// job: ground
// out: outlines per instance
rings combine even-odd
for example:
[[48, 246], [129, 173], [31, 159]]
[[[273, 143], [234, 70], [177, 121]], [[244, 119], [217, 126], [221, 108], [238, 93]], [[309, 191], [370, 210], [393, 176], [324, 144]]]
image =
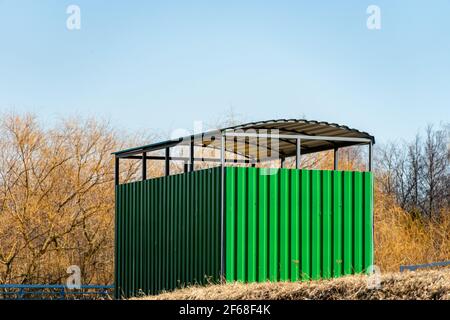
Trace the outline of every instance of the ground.
[[168, 299], [185, 300], [220, 300], [224, 299], [243, 300], [257, 300], [261, 299], [274, 300], [282, 299], [289, 300], [304, 300], [312, 299], [329, 300], [352, 299], [360, 300], [375, 299], [403, 299], [450, 300], [450, 268], [438, 270], [382, 274], [378, 281], [372, 277], [362, 276], [350, 276], [328, 280], [305, 282], [273, 282], [244, 284], [240, 283], [234, 283], [218, 285], [200, 286], [194, 286], [160, 294], [156, 296], [150, 296], [139, 298], [149, 300], [164, 300]]

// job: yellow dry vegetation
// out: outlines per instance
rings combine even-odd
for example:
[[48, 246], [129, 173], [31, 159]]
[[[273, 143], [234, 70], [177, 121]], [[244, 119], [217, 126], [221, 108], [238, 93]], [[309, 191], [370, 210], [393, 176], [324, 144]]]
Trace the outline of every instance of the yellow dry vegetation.
[[[114, 160], [111, 152], [149, 140], [118, 133], [106, 122], [92, 119], [88, 120], [72, 119], [62, 120], [50, 128], [44, 129], [33, 115], [3, 114], [0, 123], [0, 216], [0, 283], [63, 283], [67, 277], [67, 266], [76, 265], [81, 267], [83, 283], [111, 284], [113, 280], [114, 226]], [[380, 267], [382, 272], [395, 271], [403, 264], [416, 264], [450, 259], [450, 213], [448, 207], [443, 211], [439, 219], [427, 220], [403, 210], [390, 195], [385, 194], [377, 186], [377, 176], [375, 176], [375, 263]], [[340, 157], [341, 169], [359, 170], [363, 168], [360, 154], [353, 149], [342, 150]], [[304, 158], [304, 167], [331, 169], [332, 152]], [[121, 181], [130, 181], [140, 177], [140, 161], [126, 161], [121, 166]], [[155, 161], [149, 169], [148, 176], [162, 175], [163, 163]]]
[[439, 219], [431, 220], [427, 220], [409, 213], [400, 208], [391, 197], [376, 191], [374, 204], [375, 247], [375, 264], [379, 266], [382, 271], [398, 271], [400, 265], [408, 265], [450, 260], [450, 213], [448, 209], [440, 215]]
[[383, 299], [446, 300], [450, 300], [450, 269], [441, 270], [395, 273], [388, 273], [381, 275], [379, 282], [365, 276], [350, 276], [328, 280], [304, 282], [274, 282], [243, 284], [239, 282], [219, 285], [210, 285], [205, 287], [193, 286], [171, 292], [163, 293], [159, 295], [139, 298], [145, 300], [267, 300], [309, 300], [313, 299], [328, 300], [378, 300]]
[[[3, 115], [0, 124], [0, 204], [0, 283], [42, 283], [46, 284], [63, 283], [68, 276], [66, 269], [72, 265], [80, 266], [83, 284], [96, 283], [104, 284], [112, 282], [113, 259], [114, 213], [113, 160], [111, 152], [121, 147], [117, 134], [108, 125], [94, 120], [80, 121], [76, 119], [66, 119], [52, 129], [44, 130], [39, 126], [36, 118], [30, 115], [20, 116], [13, 114]], [[136, 163], [124, 168], [124, 179], [131, 179], [137, 168]]]

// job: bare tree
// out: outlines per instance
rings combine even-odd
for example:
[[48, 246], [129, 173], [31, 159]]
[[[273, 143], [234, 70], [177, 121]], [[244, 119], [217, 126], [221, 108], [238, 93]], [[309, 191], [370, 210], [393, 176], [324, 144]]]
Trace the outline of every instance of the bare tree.
[[449, 125], [436, 130], [431, 126], [427, 127], [425, 140], [418, 134], [412, 142], [399, 144], [391, 143], [379, 149], [380, 155], [377, 159], [377, 178], [384, 193], [394, 196], [401, 207], [414, 214], [420, 213], [430, 219], [439, 217], [441, 211], [449, 206], [449, 183], [450, 179], [449, 160]]
[[448, 201], [449, 192], [448, 187], [449, 172], [448, 149], [448, 145], [447, 134], [443, 129], [435, 131], [431, 125], [426, 128], [426, 138], [424, 146], [424, 177], [423, 181], [426, 198], [426, 201], [424, 201], [423, 208], [430, 218], [434, 216], [439, 216], [440, 210]]
[[[44, 130], [39, 126], [36, 118], [30, 115], [20, 116], [12, 114], [3, 116], [0, 125], [0, 146], [3, 150], [0, 154], [0, 283], [10, 282], [29, 283], [59, 283], [66, 276], [66, 268], [73, 264], [81, 266], [84, 283], [96, 282], [107, 283], [111, 281], [113, 261], [113, 218], [114, 214], [113, 159], [111, 152], [121, 148], [122, 144], [117, 135], [108, 124], [90, 120], [82, 122], [72, 119], [66, 120], [56, 128]], [[136, 163], [129, 163], [123, 166], [124, 179], [133, 179], [136, 175], [138, 167]]]
[[422, 191], [421, 188], [421, 178], [423, 174], [424, 167], [421, 143], [421, 137], [417, 134], [413, 142], [409, 144], [408, 149], [408, 176], [407, 181], [410, 194], [408, 203], [409, 207], [408, 209], [413, 212], [417, 212], [419, 209], [422, 201], [421, 196]]

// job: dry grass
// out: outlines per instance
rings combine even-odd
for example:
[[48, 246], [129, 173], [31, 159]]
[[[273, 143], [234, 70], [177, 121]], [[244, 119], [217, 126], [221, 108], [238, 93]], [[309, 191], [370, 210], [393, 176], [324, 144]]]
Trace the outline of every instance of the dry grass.
[[428, 220], [418, 217], [414, 218], [414, 216], [400, 208], [391, 197], [382, 194], [376, 191], [374, 212], [375, 216], [375, 264], [380, 268], [382, 272], [393, 272], [398, 271], [400, 265], [410, 265], [450, 260], [450, 211], [443, 211], [440, 219], [436, 220]]
[[311, 299], [328, 300], [369, 300], [390, 299], [437, 300], [450, 300], [450, 269], [441, 269], [443, 270], [423, 271], [385, 274], [381, 276], [381, 282], [378, 289], [371, 289], [368, 285], [369, 276], [351, 276], [328, 280], [305, 282], [252, 283], [248, 284], [237, 283], [218, 285], [210, 285], [205, 287], [194, 286], [158, 295], [141, 298], [147, 300], [224, 300], [228, 299], [237, 300], [307, 300]]
[[289, 282], [244, 284], [240, 283], [202, 287], [195, 286], [142, 299], [177, 299], [182, 300], [211, 299], [285, 299], [290, 300], [313, 299], [329, 299], [333, 300], [346, 299], [441, 299], [450, 300], [450, 269], [432, 270], [402, 273], [396, 273], [401, 265], [407, 265], [450, 260], [450, 212], [444, 211], [440, 220], [429, 221], [417, 218], [400, 208], [392, 198], [376, 190], [375, 195], [375, 264], [382, 270], [381, 289], [368, 289], [366, 276], [354, 276], [322, 281], [289, 283]]

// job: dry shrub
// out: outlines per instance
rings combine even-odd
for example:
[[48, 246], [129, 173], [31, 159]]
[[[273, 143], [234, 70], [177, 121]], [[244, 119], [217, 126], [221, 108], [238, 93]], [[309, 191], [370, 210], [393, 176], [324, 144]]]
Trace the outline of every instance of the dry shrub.
[[[0, 283], [62, 283], [67, 277], [66, 268], [71, 265], [78, 265], [81, 270], [83, 283], [111, 283], [113, 266], [114, 206], [114, 162], [111, 152], [123, 147], [117, 135], [107, 123], [92, 120], [82, 121], [74, 119], [64, 120], [53, 128], [45, 129], [41, 128], [36, 118], [30, 115], [20, 116], [13, 114], [3, 115], [0, 124], [0, 225]], [[132, 164], [123, 167], [124, 179], [132, 179], [138, 167]]]
[[211, 285], [206, 287], [194, 286], [172, 292], [165, 293], [155, 296], [145, 297], [139, 299], [158, 300], [220, 300], [224, 299], [241, 300], [308, 300], [312, 299], [329, 300], [345, 300], [416, 299], [450, 300], [450, 269], [438, 271], [426, 271], [383, 274], [378, 288], [367, 284], [374, 284], [367, 276], [350, 276], [329, 280], [305, 282], [274, 282], [243, 284], [239, 283], [232, 283], [220, 285]]
[[450, 260], [450, 214], [448, 210], [440, 215], [439, 219], [431, 220], [426, 220], [419, 215], [415, 215], [405, 211], [390, 197], [376, 190], [375, 195], [374, 209], [375, 221], [375, 263], [380, 267], [382, 271], [398, 271], [400, 265], [408, 265]]
[[[66, 268], [70, 265], [78, 265], [82, 268], [83, 283], [112, 283], [114, 212], [113, 159], [110, 152], [139, 144], [145, 139], [116, 133], [107, 123], [94, 120], [81, 121], [77, 119], [64, 120], [52, 128], [42, 128], [35, 117], [28, 115], [3, 114], [0, 123], [0, 225], [0, 283], [60, 283], [67, 277]], [[381, 193], [377, 188], [375, 200], [375, 245], [376, 263], [384, 271], [397, 271], [401, 264], [416, 264], [450, 259], [450, 213], [448, 208], [442, 212], [439, 219], [425, 220], [419, 216], [402, 210], [391, 196]], [[340, 149], [340, 170], [365, 170], [364, 157], [354, 148]], [[332, 169], [333, 152], [304, 156], [301, 167], [309, 168]], [[140, 160], [121, 162], [121, 182], [139, 179]], [[148, 168], [148, 177], [162, 175], [164, 168], [162, 162], [157, 162]], [[174, 164], [171, 172], [182, 172], [182, 164]], [[293, 167], [296, 161], [290, 158], [286, 166]], [[382, 178], [376, 175], [375, 185]], [[145, 138], [146, 144], [151, 139]]]

